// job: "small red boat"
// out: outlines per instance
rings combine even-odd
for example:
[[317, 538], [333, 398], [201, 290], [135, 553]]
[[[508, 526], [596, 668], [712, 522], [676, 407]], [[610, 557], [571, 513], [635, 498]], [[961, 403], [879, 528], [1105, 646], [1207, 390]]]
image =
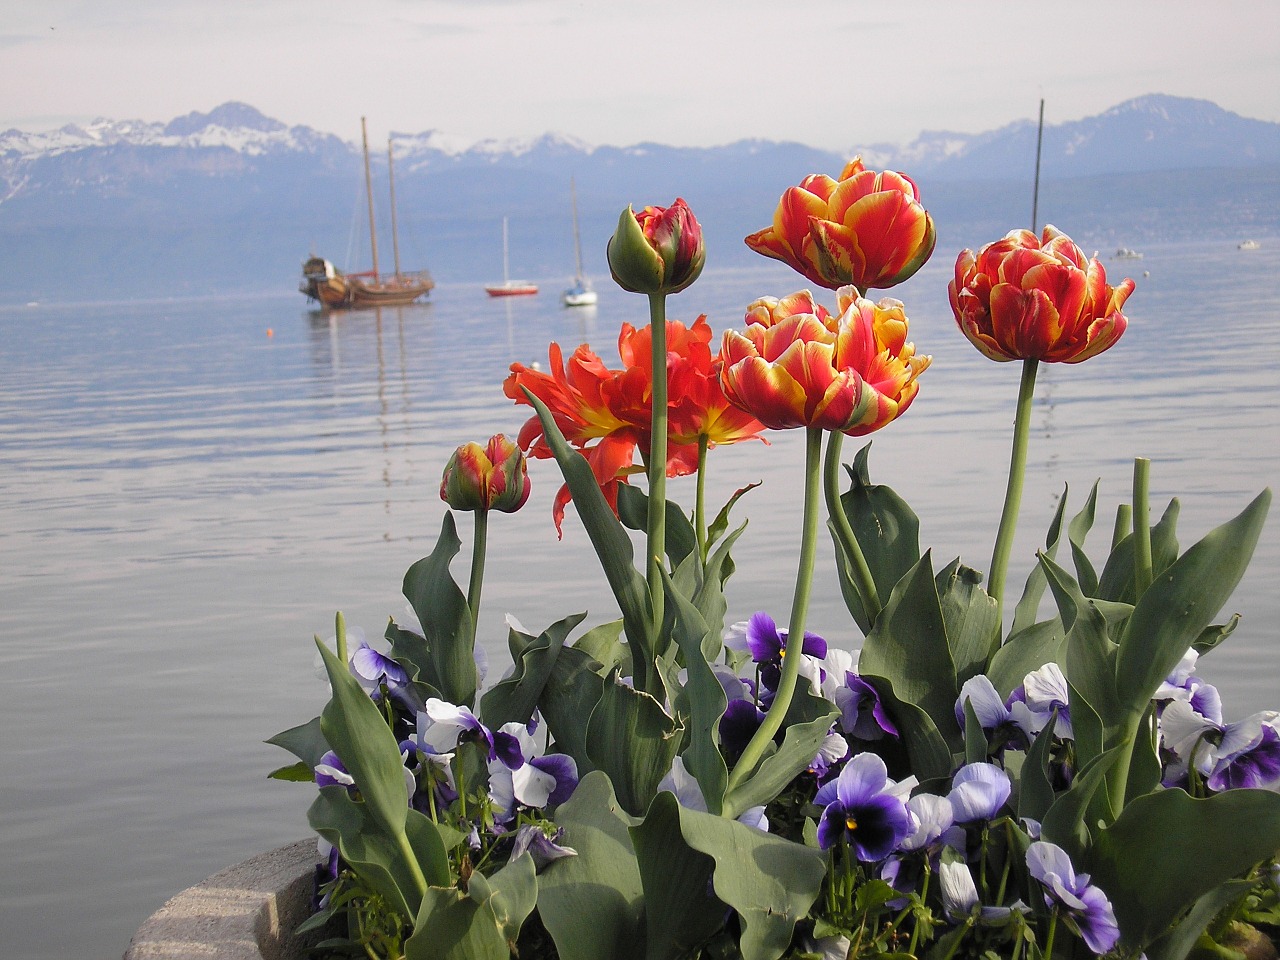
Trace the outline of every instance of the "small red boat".
[[538, 293], [538, 288], [536, 284], [523, 280], [512, 280], [509, 276], [508, 239], [508, 222], [506, 217], [503, 217], [503, 273], [504, 279], [502, 283], [489, 284], [484, 287], [487, 294], [492, 297], [504, 297], [533, 295]]

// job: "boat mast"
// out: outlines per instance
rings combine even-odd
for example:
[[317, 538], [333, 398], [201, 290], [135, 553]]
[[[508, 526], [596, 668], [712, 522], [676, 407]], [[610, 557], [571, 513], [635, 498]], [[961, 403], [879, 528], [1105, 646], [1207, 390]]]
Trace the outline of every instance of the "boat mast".
[[396, 279], [400, 278], [401, 270], [398, 246], [398, 237], [394, 178], [392, 148], [392, 139], [388, 136], [388, 167], [390, 190], [390, 200], [391, 222], [395, 273]]
[[510, 286], [509, 269], [508, 242], [508, 218], [503, 216], [503, 268], [504, 286]]
[[576, 268], [576, 280], [581, 283], [583, 276], [583, 272], [577, 206], [576, 201], [576, 185], [573, 177], [571, 175], [571, 192]]
[[1038, 128], [1033, 195], [1032, 224], [1031, 228], [1033, 233], [1037, 231], [1038, 197], [1040, 174], [1042, 139], [1043, 134], [1044, 106], [1045, 101], [1041, 97], [1039, 109], [1039, 123]]
[[374, 278], [375, 283], [378, 279], [378, 259], [376, 233], [369, 158], [366, 119], [362, 116], [361, 120], [364, 163], [369, 220], [371, 248]]

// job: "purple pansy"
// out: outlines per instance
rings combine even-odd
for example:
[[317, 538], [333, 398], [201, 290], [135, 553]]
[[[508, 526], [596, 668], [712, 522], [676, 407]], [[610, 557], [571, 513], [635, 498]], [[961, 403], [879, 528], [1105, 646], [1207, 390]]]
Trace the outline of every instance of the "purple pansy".
[[541, 871], [547, 864], [564, 857], [577, 856], [577, 851], [570, 847], [561, 845], [558, 841], [562, 838], [564, 832], [563, 828], [556, 829], [549, 835], [540, 824], [525, 824], [517, 830], [512, 849], [508, 862], [513, 861], [526, 852], [530, 854], [534, 862], [536, 871]]
[[495, 758], [493, 733], [465, 706], [458, 706], [437, 698], [429, 698], [417, 715], [417, 742], [424, 752], [440, 753], [453, 749], [460, 741], [471, 740], [482, 743], [490, 760]]
[[845, 685], [835, 690], [835, 703], [841, 712], [841, 725], [846, 733], [860, 739], [869, 741], [881, 739], [887, 734], [894, 737], [898, 737], [898, 731], [884, 707], [875, 688], [852, 671], [845, 673]]
[[969, 866], [963, 862], [944, 862], [939, 865], [940, 893], [945, 913], [953, 920], [964, 919], [976, 913], [980, 921], [999, 923], [1009, 918], [1013, 912], [1030, 913], [1029, 908], [1019, 900], [1010, 906], [981, 906], [977, 888]]
[[892, 791], [896, 784], [889, 780], [884, 761], [874, 753], [860, 753], [849, 761], [835, 780], [823, 785], [817, 792], [814, 803], [824, 807], [817, 831], [819, 847], [829, 849], [842, 840], [848, 841], [858, 860], [872, 862], [886, 858], [914, 829], [913, 819], [902, 798]]
[[330, 786], [354, 787], [355, 781], [335, 752], [331, 750], [324, 754], [314, 769], [314, 776], [316, 784], [321, 787]]
[[729, 702], [718, 724], [721, 750], [727, 764], [731, 766], [737, 761], [766, 715], [750, 700], [740, 699]]
[[1167, 704], [1160, 717], [1161, 738], [1165, 748], [1173, 753], [1175, 760], [1165, 772], [1164, 781], [1167, 785], [1184, 784], [1192, 764], [1214, 792], [1244, 786], [1267, 786], [1280, 779], [1280, 731], [1276, 730], [1277, 714], [1273, 711], [1258, 712], [1241, 721], [1230, 723], [1216, 723], [1199, 713], [1189, 701], [1175, 700]]
[[952, 806], [955, 823], [967, 823], [994, 819], [1011, 795], [1011, 782], [1006, 772], [995, 764], [979, 762], [965, 765], [955, 773], [952, 780], [952, 788], [947, 798]]
[[900, 842], [899, 849], [908, 852], [954, 844], [963, 844], [963, 831], [953, 826], [956, 818], [949, 798], [927, 793], [920, 793], [908, 799], [906, 806], [914, 818], [915, 830]]
[[[788, 643], [788, 631], [784, 628], [779, 628], [774, 620], [765, 612], [757, 612], [748, 620], [745, 635], [745, 645], [753, 660], [760, 665], [761, 683], [770, 691], [776, 690], [780, 675], [781, 663], [787, 653]], [[802, 655], [822, 660], [827, 656], [827, 643], [822, 637], [806, 631], [801, 648]], [[818, 681], [820, 686], [822, 680], [819, 674]]]
[[1232, 743], [1228, 743], [1233, 731], [1225, 732], [1219, 748], [1220, 754], [1208, 778], [1208, 787], [1216, 792], [1239, 788], [1266, 787], [1280, 781], [1280, 732], [1271, 724], [1261, 723], [1256, 735], [1245, 736], [1252, 733], [1251, 729], [1242, 730]]
[[377, 651], [362, 640], [350, 656], [350, 665], [352, 673], [366, 690], [376, 691], [383, 685], [391, 689], [407, 684], [409, 679], [407, 673], [401, 664], [392, 658]]
[[503, 822], [510, 820], [517, 804], [533, 808], [554, 807], [571, 796], [578, 783], [576, 762], [570, 757], [560, 754], [551, 754], [544, 756], [531, 758], [514, 770], [499, 759], [489, 762], [489, 795], [494, 805], [496, 818]]
[[1060, 915], [1069, 927], [1081, 937], [1092, 952], [1101, 955], [1113, 949], [1119, 941], [1120, 933], [1111, 904], [1102, 889], [1089, 883], [1090, 875], [1084, 873], [1077, 875], [1066, 852], [1056, 845], [1045, 841], [1035, 841], [1027, 848], [1026, 861], [1030, 875], [1042, 884], [1046, 906], [1060, 909]]
[[1011, 694], [1008, 703], [1011, 720], [1031, 739], [1038, 735], [1056, 711], [1057, 717], [1054, 728], [1054, 736], [1064, 740], [1073, 739], [1073, 731], [1070, 720], [1068, 684], [1061, 668], [1052, 662], [1025, 676], [1023, 685]]

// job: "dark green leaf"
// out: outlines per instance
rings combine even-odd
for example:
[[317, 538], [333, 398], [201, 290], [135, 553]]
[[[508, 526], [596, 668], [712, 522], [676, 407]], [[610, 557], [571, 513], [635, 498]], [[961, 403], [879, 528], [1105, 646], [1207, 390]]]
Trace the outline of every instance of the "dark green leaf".
[[[697, 552], [697, 536], [690, 521], [675, 501], [667, 500], [666, 505], [665, 530], [667, 555], [673, 568], [679, 566], [690, 555]], [[618, 517], [624, 525], [634, 530], [642, 532], [647, 531], [648, 499], [646, 492], [630, 484], [619, 485], [618, 505]]]
[[592, 767], [608, 774], [623, 808], [635, 816], [644, 812], [656, 792], [658, 783], [668, 772], [680, 746], [682, 730], [653, 696], [619, 682], [616, 673], [605, 679], [601, 696], [587, 724], [586, 739], [587, 754]]
[[1178, 789], [1164, 789], [1136, 798], [1098, 838], [1087, 866], [1096, 882], [1111, 899], [1125, 944], [1137, 950], [1162, 934], [1182, 912], [1224, 883], [1241, 875], [1280, 849], [1280, 794], [1260, 789], [1234, 789], [1206, 799], [1194, 799]]
[[[1134, 571], [1134, 537], [1129, 533], [1114, 547], [1105, 565], [1099, 580], [1097, 598], [1120, 601], [1132, 604], [1136, 601]], [[1180, 507], [1178, 500], [1173, 498], [1159, 522], [1151, 528], [1152, 576], [1157, 576], [1175, 561], [1178, 555], [1178, 543], [1176, 537], [1176, 528]]]
[[1000, 695], [1006, 699], [1015, 689], [1023, 684], [1026, 675], [1051, 662], [1061, 665], [1065, 662], [1066, 644], [1066, 635], [1059, 617], [1029, 626], [1013, 633], [992, 658], [987, 670], [987, 675]]
[[786, 727], [782, 746], [772, 753], [766, 755], [753, 773], [725, 796], [722, 812], [725, 817], [735, 818], [752, 807], [767, 804], [777, 797], [788, 784], [812, 762], [830, 730], [836, 714], [833, 706], [830, 712], [806, 723], [793, 723]]
[[583, 613], [572, 615], [556, 622], [525, 647], [515, 665], [512, 675], [494, 685], [483, 697], [481, 703], [481, 720], [495, 731], [507, 722], [527, 723], [535, 711], [567, 636], [586, 617]]
[[559, 751], [572, 757], [577, 764], [580, 775], [594, 769], [587, 752], [587, 729], [589, 720], [603, 693], [605, 679], [597, 672], [601, 665], [587, 654], [573, 646], [562, 650], [545, 685], [539, 708]]
[[859, 660], [860, 672], [889, 680], [898, 699], [914, 703], [928, 714], [937, 730], [952, 749], [960, 749], [962, 738], [954, 711], [958, 690], [955, 667], [949, 649], [945, 623], [930, 564], [930, 553], [926, 553], [893, 589], [871, 633], [866, 639]]
[[[1042, 570], [1037, 563], [1030, 571], [1021, 598], [1016, 607], [1010, 633], [1012, 635], [1028, 628], [1037, 621], [1040, 604], [1047, 583]], [[1047, 534], [1044, 553], [1051, 558], [1055, 558], [1062, 531], [1062, 524], [1067, 501], [1068, 488], [1064, 487]]]
[[645, 955], [644, 902], [639, 868], [632, 849], [629, 827], [637, 823], [620, 808], [607, 775], [597, 772], [585, 775], [571, 798], [556, 811], [556, 823], [564, 829], [563, 843], [577, 851], [577, 856], [558, 859], [547, 866], [539, 878], [538, 908], [540, 917], [556, 945], [560, 960], [637, 960]]
[[270, 738], [266, 742], [285, 749], [301, 760], [309, 769], [313, 769], [330, 748], [321, 731], [321, 719], [317, 717], [306, 723], [281, 732]]
[[452, 513], [446, 511], [437, 545], [430, 555], [414, 563], [405, 574], [402, 591], [415, 612], [424, 631], [422, 649], [411, 654], [421, 678], [439, 691], [444, 699], [455, 704], [473, 706], [478, 678], [473, 649], [474, 623], [466, 598], [451, 576], [449, 568], [461, 545], [457, 535]]
[[958, 558], [937, 574], [935, 582], [958, 687], [973, 676], [984, 672], [992, 652], [999, 643], [1000, 625], [999, 605], [981, 586], [982, 574], [971, 568], [961, 565]]
[[1272, 497], [1266, 489], [1239, 515], [1208, 534], [1156, 578], [1136, 604], [1119, 651], [1116, 684], [1136, 701], [1149, 699], [1221, 609], [1235, 589], [1252, 556]]

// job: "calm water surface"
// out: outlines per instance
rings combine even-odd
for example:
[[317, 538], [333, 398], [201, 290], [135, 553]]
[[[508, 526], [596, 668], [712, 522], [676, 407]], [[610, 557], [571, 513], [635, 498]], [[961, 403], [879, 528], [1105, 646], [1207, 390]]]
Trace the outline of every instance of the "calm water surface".
[[[0, 308], [0, 684], [0, 941], [14, 958], [118, 958], [138, 924], [173, 892], [257, 851], [307, 835], [308, 787], [267, 781], [265, 773], [291, 758], [262, 740], [317, 713], [325, 691], [314, 671], [312, 634], [330, 635], [335, 609], [374, 636], [405, 606], [398, 587], [405, 568], [432, 548], [444, 511], [437, 494], [441, 467], [456, 444], [518, 429], [525, 416], [500, 394], [508, 363], [546, 361], [546, 344], [591, 342], [610, 363], [620, 322], [646, 323], [646, 303], [602, 283], [600, 306], [587, 312], [560, 309], [553, 279], [536, 299], [490, 302], [477, 287], [443, 285], [426, 306], [326, 317], [304, 311], [296, 295], [247, 301], [183, 301]], [[1077, 507], [1096, 478], [1102, 480], [1095, 560], [1109, 536], [1113, 507], [1128, 494], [1133, 456], [1151, 457], [1154, 508], [1180, 497], [1184, 548], [1280, 478], [1280, 242], [1253, 253], [1174, 246], [1147, 249], [1145, 261], [1108, 264], [1137, 278], [1129, 331], [1114, 350], [1079, 367], [1042, 366], [1022, 522], [1010, 584], [1021, 582], [1064, 486]], [[1003, 492], [1018, 365], [987, 362], [957, 334], [945, 300], [950, 265], [941, 257], [896, 293], [906, 301], [917, 348], [936, 357], [912, 411], [874, 439], [872, 476], [908, 497], [939, 566], [956, 555], [986, 570]], [[573, 515], [557, 543], [549, 510], [558, 479], [549, 463], [535, 464], [533, 500], [519, 515], [494, 517], [481, 635], [501, 671], [505, 612], [534, 628], [584, 608], [595, 623], [615, 615]], [[730, 598], [735, 619], [764, 608], [786, 619], [795, 562], [803, 438], [795, 431], [713, 454], [711, 488], [721, 499], [748, 480], [765, 481], [748, 499]], [[1273, 519], [1230, 610], [1246, 615], [1238, 634], [1204, 666], [1235, 716], [1280, 704], [1275, 668], [1280, 526]], [[752, 271], [710, 273], [671, 303], [672, 315], [687, 320], [705, 310], [718, 330], [738, 322], [746, 301], [799, 287], [790, 272], [767, 263]], [[856, 648], [859, 642], [831, 578], [817, 586], [809, 625], [833, 642]], [[689, 481], [674, 482], [674, 496], [689, 498]]]

